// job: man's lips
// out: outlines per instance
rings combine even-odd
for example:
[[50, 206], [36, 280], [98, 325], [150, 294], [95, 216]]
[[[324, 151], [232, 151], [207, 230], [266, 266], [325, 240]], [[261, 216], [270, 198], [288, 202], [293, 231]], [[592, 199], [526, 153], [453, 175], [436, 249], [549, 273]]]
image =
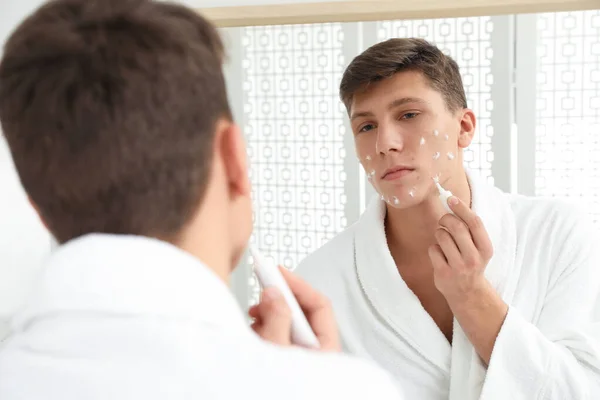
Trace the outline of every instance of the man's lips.
[[395, 180], [404, 177], [408, 175], [414, 171], [414, 168], [412, 168], [405, 166], [396, 166], [398, 167], [393, 167], [388, 169], [382, 174], [381, 179], [390, 181], [391, 180]]

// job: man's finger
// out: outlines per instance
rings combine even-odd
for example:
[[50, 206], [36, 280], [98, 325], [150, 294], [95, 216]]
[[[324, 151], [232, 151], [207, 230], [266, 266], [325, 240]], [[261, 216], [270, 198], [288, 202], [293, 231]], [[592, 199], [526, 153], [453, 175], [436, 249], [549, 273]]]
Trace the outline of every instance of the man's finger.
[[275, 287], [268, 287], [263, 291], [263, 295], [260, 303], [258, 304], [253, 312], [256, 314], [256, 318], [260, 321], [254, 328], [257, 333], [264, 339], [277, 344], [284, 345], [291, 345], [291, 312], [280, 292]]
[[[478, 251], [474, 243], [470, 230], [464, 221], [452, 214], [445, 214], [440, 220], [440, 226], [444, 228], [451, 236], [462, 256], [466, 256]], [[442, 244], [438, 240], [438, 243]], [[443, 250], [444, 246], [442, 246]]]
[[259, 308], [258, 304], [253, 306], [248, 310], [248, 313], [251, 318], [255, 318], [255, 319], [259, 317]]
[[340, 351], [339, 336], [332, 308], [328, 299], [313, 288], [305, 281], [285, 268], [280, 268], [282, 273], [292, 292], [296, 298], [314, 332], [318, 339], [323, 350]]
[[461, 200], [455, 196], [451, 196], [448, 200], [448, 204], [457, 217], [463, 220], [469, 229], [472, 238], [476, 248], [477, 248], [484, 258], [489, 259], [493, 253], [493, 249], [490, 238], [480, 217], [473, 211]]
[[448, 205], [455, 215], [459, 218], [467, 223], [467, 222], [471, 215], [475, 215], [468, 205], [456, 196], [452, 196], [447, 199]]
[[428, 252], [433, 268], [438, 270], [446, 268], [450, 268], [448, 264], [445, 256], [440, 245], [436, 244], [429, 247]]
[[435, 237], [449, 265], [457, 267], [456, 266], [460, 265], [462, 259], [461, 254], [453, 237], [446, 229], [442, 228], [438, 228], [435, 233]]

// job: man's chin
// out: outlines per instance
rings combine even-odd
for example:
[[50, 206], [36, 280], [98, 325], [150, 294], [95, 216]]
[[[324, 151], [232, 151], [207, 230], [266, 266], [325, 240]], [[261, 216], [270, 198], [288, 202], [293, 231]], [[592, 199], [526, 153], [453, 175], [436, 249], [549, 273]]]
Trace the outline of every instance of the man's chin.
[[382, 190], [380, 197], [388, 204], [397, 208], [404, 208], [411, 207], [417, 204], [424, 199], [425, 189], [417, 186], [401, 186], [403, 187], [386, 188], [389, 190]]
[[411, 209], [419, 205], [421, 199], [416, 197], [404, 196], [405, 197], [392, 196], [388, 197], [384, 196], [383, 200], [384, 200], [388, 207], [399, 210]]

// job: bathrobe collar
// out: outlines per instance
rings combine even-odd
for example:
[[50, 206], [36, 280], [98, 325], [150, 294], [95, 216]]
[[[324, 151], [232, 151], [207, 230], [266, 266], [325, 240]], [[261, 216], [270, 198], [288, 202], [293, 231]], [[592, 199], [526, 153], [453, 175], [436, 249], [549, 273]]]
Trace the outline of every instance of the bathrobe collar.
[[[376, 313], [388, 323], [401, 338], [405, 340], [427, 360], [443, 370], [450, 372], [451, 364], [455, 364], [459, 359], [452, 361], [457, 350], [464, 354], [460, 358], [471, 363], [474, 351], [468, 341], [464, 343], [464, 334], [456, 322], [453, 340], [454, 351], [443, 334], [422, 306], [419, 300], [402, 279], [398, 271], [387, 244], [384, 223], [386, 203], [375, 196], [357, 223], [354, 240], [356, 272], [363, 291]], [[491, 239], [494, 249], [494, 254], [486, 269], [485, 275], [505, 300], [512, 298], [515, 288], [511, 281], [516, 282], [516, 279], [506, 279], [515, 272], [516, 231], [514, 217], [507, 196], [499, 190], [471, 172], [466, 173], [471, 188], [472, 200], [472, 208], [481, 218]]]
[[60, 313], [101, 313], [124, 316], [152, 316], [193, 320], [204, 323], [232, 327], [242, 330], [247, 329], [246, 321], [234, 297], [225, 283], [214, 272], [193, 256], [166, 242], [139, 236], [98, 234], [91, 234], [74, 240], [59, 247], [51, 256], [43, 271], [30, 303], [13, 322], [14, 331], [25, 329], [29, 322], [37, 318]]

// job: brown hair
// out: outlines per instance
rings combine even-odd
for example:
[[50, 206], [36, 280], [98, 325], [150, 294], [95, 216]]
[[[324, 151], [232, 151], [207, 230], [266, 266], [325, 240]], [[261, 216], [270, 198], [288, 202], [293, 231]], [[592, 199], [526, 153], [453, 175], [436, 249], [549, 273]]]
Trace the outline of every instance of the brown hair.
[[217, 121], [222, 118], [231, 119], [222, 70], [224, 51], [221, 39], [213, 25], [194, 11], [179, 5], [146, 0], [54, 0], [41, 7], [20, 25], [7, 41], [0, 67], [0, 121], [22, 184], [57, 239], [61, 243], [87, 233], [139, 234], [174, 240], [202, 202], [210, 172], [214, 132]]
[[345, 71], [340, 86], [340, 97], [349, 113], [354, 94], [360, 90], [364, 90], [370, 83], [385, 79], [399, 72], [412, 70], [421, 72], [427, 77], [433, 89], [442, 94], [446, 102], [447, 108], [452, 111], [467, 107], [466, 97], [458, 65], [452, 58], [446, 55], [438, 48], [425, 40], [417, 38], [394, 38], [374, 45], [353, 59]]

